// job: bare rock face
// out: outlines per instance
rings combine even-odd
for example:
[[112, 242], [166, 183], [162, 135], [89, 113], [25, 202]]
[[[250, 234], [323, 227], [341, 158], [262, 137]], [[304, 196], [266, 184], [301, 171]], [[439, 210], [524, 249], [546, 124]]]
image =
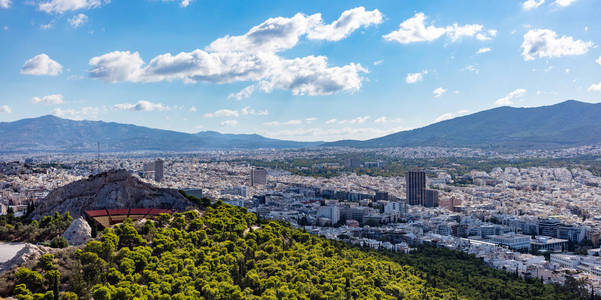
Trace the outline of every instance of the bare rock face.
[[29, 262], [33, 261], [37, 261], [42, 254], [46, 253], [50, 253], [52, 249], [48, 247], [40, 246], [27, 243], [22, 249], [17, 252], [13, 258], [1, 264], [0, 265], [0, 273], [7, 271], [15, 267], [21, 266]]
[[69, 245], [80, 245], [86, 243], [91, 237], [91, 233], [92, 231], [90, 226], [86, 220], [82, 217], [78, 217], [80, 218], [75, 219], [66, 230], [62, 236], [69, 242]]
[[179, 210], [183, 210], [194, 205], [176, 190], [160, 188], [144, 182], [128, 173], [126, 170], [120, 169], [101, 173], [82, 180], [76, 181], [54, 190], [38, 203], [32, 214], [33, 219], [40, 219], [46, 215], [54, 214], [54, 212], [64, 213], [68, 211], [74, 219], [84, 215], [85, 210], [123, 208], [157, 208]]

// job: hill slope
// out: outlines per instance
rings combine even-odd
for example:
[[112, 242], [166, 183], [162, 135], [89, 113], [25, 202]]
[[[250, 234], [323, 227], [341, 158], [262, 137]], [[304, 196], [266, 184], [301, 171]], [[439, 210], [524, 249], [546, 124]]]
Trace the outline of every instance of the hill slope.
[[89, 151], [96, 151], [98, 142], [100, 142], [102, 151], [137, 151], [144, 150], [167, 151], [192, 151], [201, 149], [262, 148], [297, 148], [320, 144], [318, 143], [308, 143], [270, 139], [258, 135], [236, 134], [222, 134], [215, 132], [200, 132], [196, 134], [191, 134], [173, 131], [156, 129], [133, 125], [99, 121], [75, 121], [48, 115], [40, 117], [0, 123], [0, 152], [64, 151], [68, 152]]
[[[197, 211], [160, 216], [157, 220], [138, 224], [127, 222], [105, 230], [98, 240], [91, 241], [78, 253], [72, 248], [65, 249], [56, 259], [46, 257], [45, 263], [31, 262], [17, 272], [16, 277], [10, 274], [0, 275], [0, 296], [17, 294], [19, 299], [31, 299], [31, 293], [38, 293], [35, 299], [41, 299], [41, 292], [50, 300], [54, 291], [77, 293], [68, 299], [138, 299], [429, 299], [577, 299], [572, 292], [552, 285], [543, 285], [539, 280], [527, 281], [516, 278], [513, 274], [488, 268], [482, 260], [469, 255], [443, 249], [425, 249], [409, 255], [364, 250], [309, 234], [277, 222], [261, 222], [244, 208], [230, 206], [218, 202], [208, 207], [200, 216]], [[49, 278], [53, 269], [59, 270], [57, 281], [43, 280]]]
[[555, 105], [529, 108], [500, 107], [440, 122], [424, 127], [412, 130], [399, 132], [382, 137], [363, 141], [349, 140], [323, 144], [325, 146], [378, 147], [442, 146], [447, 147], [478, 147], [500, 149], [550, 148], [601, 143], [601, 103], [592, 104], [570, 100]]

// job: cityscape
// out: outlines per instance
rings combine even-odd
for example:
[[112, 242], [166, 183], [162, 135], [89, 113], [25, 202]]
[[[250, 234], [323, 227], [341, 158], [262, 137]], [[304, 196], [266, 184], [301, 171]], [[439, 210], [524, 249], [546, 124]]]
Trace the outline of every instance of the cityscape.
[[354, 1], [350, 2], [296, 1], [227, 1], [210, 3], [194, 0], [128, 1], [82, 0], [0, 1], [1, 80], [0, 105], [0, 299], [36, 300], [332, 299], [601, 299], [601, 67], [601, 11], [593, 0], [524, 0], [488, 2]]

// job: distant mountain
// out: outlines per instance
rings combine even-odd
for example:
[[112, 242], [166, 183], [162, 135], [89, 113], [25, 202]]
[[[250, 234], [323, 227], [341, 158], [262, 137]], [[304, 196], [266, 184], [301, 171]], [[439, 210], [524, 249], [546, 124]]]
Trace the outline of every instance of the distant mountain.
[[424, 146], [461, 147], [476, 147], [500, 150], [510, 150], [552, 148], [583, 145], [601, 143], [601, 103], [593, 104], [570, 100], [555, 105], [529, 108], [500, 107], [440, 122], [424, 127], [412, 130], [399, 132], [378, 138], [363, 141], [347, 140], [322, 144], [326, 146], [340, 146], [372, 148], [377, 147], [401, 147]]
[[300, 142], [272, 139], [253, 134], [221, 134], [216, 132], [208, 131], [192, 134], [166, 130], [155, 129], [133, 125], [99, 121], [75, 121], [49, 115], [36, 118], [24, 119], [12, 122], [0, 122], [0, 152], [62, 151], [67, 152], [75, 152], [96, 151], [98, 141], [102, 151], [192, 151], [206, 149], [245, 149], [268, 148], [299, 148], [318, 145], [322, 142]]

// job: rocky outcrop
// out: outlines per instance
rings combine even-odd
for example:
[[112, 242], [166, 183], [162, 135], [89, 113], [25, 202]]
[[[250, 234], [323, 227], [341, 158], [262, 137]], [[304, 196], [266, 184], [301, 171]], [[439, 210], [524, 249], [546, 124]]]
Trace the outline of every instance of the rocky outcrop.
[[0, 273], [7, 271], [15, 267], [21, 266], [32, 261], [37, 261], [42, 254], [46, 253], [50, 253], [52, 249], [48, 247], [40, 246], [27, 243], [22, 249], [17, 252], [13, 258], [1, 264], [0, 265]]
[[48, 194], [47, 197], [37, 203], [32, 215], [35, 220], [47, 215], [54, 214], [54, 212], [64, 213], [68, 211], [75, 218], [82, 216], [85, 210], [116, 208], [158, 208], [178, 210], [183, 210], [193, 205], [175, 189], [160, 188], [142, 181], [125, 170], [121, 169], [101, 173], [82, 180], [76, 181], [56, 189]]
[[69, 245], [80, 245], [86, 243], [91, 237], [92, 230], [88, 222], [82, 217], [78, 217], [80, 218], [75, 219], [66, 230], [62, 236], [68, 241]]

